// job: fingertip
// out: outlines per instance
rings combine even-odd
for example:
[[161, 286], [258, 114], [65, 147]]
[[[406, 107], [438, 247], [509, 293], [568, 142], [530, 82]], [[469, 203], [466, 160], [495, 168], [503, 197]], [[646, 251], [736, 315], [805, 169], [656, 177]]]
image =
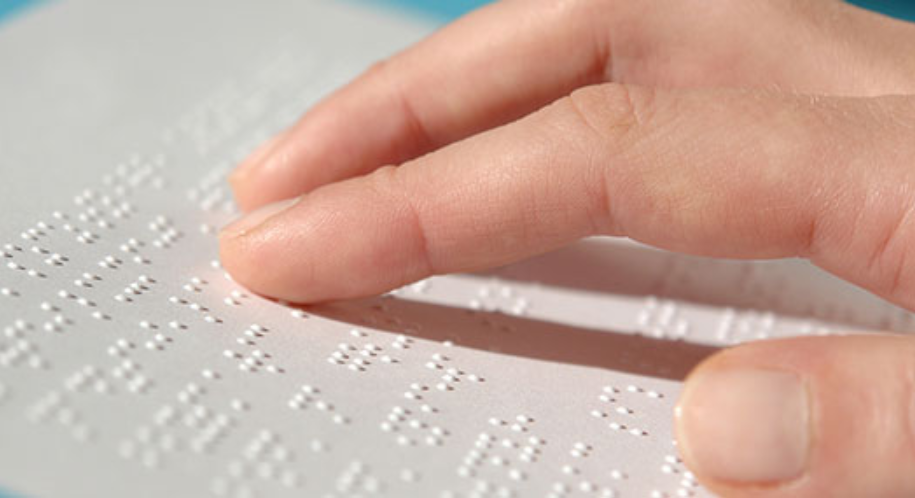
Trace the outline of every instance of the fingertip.
[[241, 162], [228, 176], [228, 182], [239, 207], [244, 213], [255, 209], [278, 198], [276, 192], [270, 186], [270, 176], [277, 176], [266, 167], [275, 155], [289, 135], [289, 131], [285, 130], [262, 143]]
[[241, 166], [227, 177], [228, 182], [237, 206], [242, 213], [246, 213], [256, 208], [257, 204], [251, 197], [247, 186], [250, 182], [250, 170], [245, 169]]
[[807, 473], [810, 450], [810, 404], [804, 377], [790, 370], [766, 366], [730, 365], [720, 361], [709, 361], [690, 375], [675, 411], [675, 431], [682, 457], [703, 483], [714, 490], [729, 490], [724, 495], [732, 496], [735, 490], [758, 488], [783, 489]]
[[262, 206], [240, 217], [224, 227], [219, 234], [219, 253], [222, 266], [236, 282], [261, 294], [271, 297], [284, 297], [274, 291], [278, 279], [282, 284], [282, 273], [276, 273], [275, 255], [270, 254], [271, 246], [270, 239], [275, 238], [271, 233], [277, 224], [282, 227], [284, 214], [293, 209], [301, 200], [300, 196]]
[[231, 173], [227, 179], [236, 204], [239, 209], [242, 213], [249, 213], [270, 202], [268, 198], [260, 191], [258, 178], [248, 170], [241, 170]]
[[[258, 294], [297, 303], [310, 303], [375, 295], [427, 275], [427, 270], [416, 255], [421, 245], [402, 205], [394, 198], [383, 193], [372, 178], [359, 178], [319, 188], [285, 209], [272, 204], [261, 208], [225, 229], [220, 235], [220, 254], [224, 267], [236, 281]], [[278, 210], [253, 227], [249, 219], [272, 209]]]
[[221, 265], [234, 282], [256, 294], [268, 298], [303, 304], [321, 301], [320, 293], [313, 292], [321, 288], [302, 276], [302, 269], [309, 263], [307, 254], [293, 262], [280, 257], [281, 247], [269, 229], [245, 234], [237, 234], [222, 232], [219, 237], [219, 254]]

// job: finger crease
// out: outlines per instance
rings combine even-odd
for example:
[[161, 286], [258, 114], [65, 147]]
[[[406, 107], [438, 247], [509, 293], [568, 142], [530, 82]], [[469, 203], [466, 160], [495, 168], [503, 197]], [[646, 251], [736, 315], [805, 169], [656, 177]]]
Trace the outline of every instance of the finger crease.
[[[867, 270], [869, 274], [874, 271], [875, 267], [882, 266], [881, 263], [885, 264], [888, 252], [895, 245], [894, 243], [899, 237], [915, 209], [915, 204], [912, 204], [901, 214], [887, 233], [886, 237], [877, 244], [868, 261]], [[892, 268], [892, 281], [888, 290], [891, 295], [895, 294], [902, 283], [902, 275], [906, 260], [907, 251], [901, 251], [897, 262], [893, 263]], [[880, 268], [875, 269], [879, 272]]]
[[405, 121], [404, 125], [416, 143], [422, 144], [421, 149], [433, 147], [437, 144], [433, 139], [428, 128], [418, 114], [412, 101], [403, 90], [396, 82], [392, 83], [397, 101]]
[[[403, 189], [399, 188], [393, 188], [394, 194], [400, 198], [400, 204], [405, 206], [406, 214], [412, 230], [416, 235], [415, 239], [418, 244], [418, 258], [422, 266], [423, 275], [431, 275], [435, 274], [435, 267], [432, 260], [428, 232], [419, 209], [410, 195], [405, 194]], [[392, 173], [394, 177], [397, 176], [399, 169], [395, 169]], [[399, 182], [398, 178], [392, 178], [395, 182]]]

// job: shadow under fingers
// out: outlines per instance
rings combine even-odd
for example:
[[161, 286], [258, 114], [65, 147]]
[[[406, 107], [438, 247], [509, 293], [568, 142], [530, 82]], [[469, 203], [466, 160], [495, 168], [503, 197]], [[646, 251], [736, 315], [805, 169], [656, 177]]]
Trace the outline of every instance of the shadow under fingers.
[[592, 329], [494, 312], [477, 311], [386, 296], [367, 299], [339, 302], [304, 308], [311, 314], [359, 326], [368, 326], [376, 329], [432, 341], [450, 341], [459, 346], [495, 353], [549, 362], [578, 365], [671, 380], [683, 380], [696, 365], [720, 348], [681, 341], [651, 338], [632, 333]]

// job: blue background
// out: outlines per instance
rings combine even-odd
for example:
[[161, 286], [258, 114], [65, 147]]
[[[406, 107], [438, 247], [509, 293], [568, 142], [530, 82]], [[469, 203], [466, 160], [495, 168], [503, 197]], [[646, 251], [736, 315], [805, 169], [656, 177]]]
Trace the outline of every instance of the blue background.
[[[373, 3], [384, 3], [400, 9], [418, 12], [442, 21], [447, 21], [484, 4], [489, 3], [488, 0], [358, 0]], [[887, 14], [915, 21], [915, 0], [853, 0], [851, 3], [883, 12]], [[46, 0], [0, 0], [0, 23], [25, 12], [30, 8]], [[15, 497], [0, 490], [0, 498], [15, 498]]]
[[[400, 8], [421, 12], [441, 20], [449, 20], [482, 5], [490, 3], [490, 0], [360, 0], [372, 3], [384, 3]], [[848, 0], [852, 3], [898, 17], [907, 19], [915, 20], [915, 0]]]
[[[359, 0], [361, 1], [377, 3], [385, 3], [395, 7], [419, 12], [436, 18], [440, 20], [449, 20], [482, 5], [489, 3], [489, 0]], [[852, 3], [906, 19], [915, 20], [915, 0], [851, 0]], [[26, 8], [46, 0], [0, 0], [0, 22], [7, 19], [16, 13], [20, 13]]]
[[10, 18], [15, 14], [25, 10], [26, 7], [39, 3], [40, 0], [0, 0], [0, 23]]
[[915, 20], [915, 0], [852, 0], [851, 3], [875, 10], [898, 17], [911, 20]]

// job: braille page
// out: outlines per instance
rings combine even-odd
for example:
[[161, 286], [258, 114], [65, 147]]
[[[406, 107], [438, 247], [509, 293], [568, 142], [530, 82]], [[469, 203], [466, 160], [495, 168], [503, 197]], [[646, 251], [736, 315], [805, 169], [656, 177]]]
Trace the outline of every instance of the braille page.
[[301, 2], [65, 0], [43, 4], [0, 30], [0, 488], [27, 497], [348, 497], [354, 496], [481, 497], [707, 497], [678, 457], [672, 434], [672, 410], [687, 370], [721, 346], [762, 338], [865, 329], [912, 330], [911, 315], [798, 261], [753, 263], [684, 257], [608, 239], [593, 239], [516, 265], [480, 274], [433, 277], [377, 298], [301, 308], [261, 299], [230, 281], [217, 260], [217, 230], [237, 214], [224, 177], [253, 146], [290, 123], [320, 97], [379, 59], [426, 35], [433, 26], [356, 4]]

